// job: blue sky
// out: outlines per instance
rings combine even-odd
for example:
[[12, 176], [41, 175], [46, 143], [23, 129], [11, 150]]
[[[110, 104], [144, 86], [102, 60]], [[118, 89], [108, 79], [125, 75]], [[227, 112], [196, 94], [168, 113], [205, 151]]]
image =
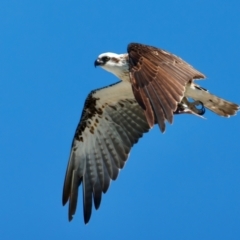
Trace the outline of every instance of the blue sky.
[[240, 146], [239, 142], [240, 130], [240, 115], [229, 119], [221, 118], [210, 112], [206, 113], [206, 120], [191, 116], [176, 116], [173, 125], [168, 125], [166, 133], [162, 135], [157, 127], [143, 137], [132, 150], [129, 160], [116, 181], [112, 182], [109, 190], [103, 197], [100, 210], [94, 210], [89, 225], [83, 224], [81, 189], [77, 213], [71, 224], [67, 220], [67, 207], [62, 207], [61, 198], [62, 186], [73, 134], [79, 120], [85, 98], [91, 90], [116, 82], [116, 78], [99, 68], [95, 69], [93, 65], [95, 59], [100, 53], [109, 51], [123, 53], [130, 42], [144, 43], [162, 48], [180, 56], [206, 75], [209, 79], [198, 82], [213, 93], [240, 104], [240, 85], [239, 80], [240, 59], [240, 2], [236, 0], [222, 1], [197, 0], [141, 1], [79, 1], [9, 0], [0, 2], [0, 190], [0, 239], [173, 239], [240, 239]]

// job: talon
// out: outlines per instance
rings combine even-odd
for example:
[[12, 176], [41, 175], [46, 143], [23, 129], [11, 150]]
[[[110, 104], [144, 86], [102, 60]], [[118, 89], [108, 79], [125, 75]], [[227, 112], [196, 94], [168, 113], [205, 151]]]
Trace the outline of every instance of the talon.
[[[204, 115], [205, 111], [205, 109], [204, 104], [200, 101], [195, 101], [191, 103], [190, 104], [190, 101], [188, 105], [190, 109], [199, 115]], [[200, 104], [201, 108], [197, 108], [196, 106], [199, 106]]]
[[[193, 114], [201, 116], [204, 115], [205, 111], [205, 109], [204, 104], [200, 101], [198, 101], [190, 102], [185, 96], [180, 103], [179, 103], [177, 108], [174, 114], [179, 114], [186, 113]], [[199, 106], [201, 107], [196, 107]]]

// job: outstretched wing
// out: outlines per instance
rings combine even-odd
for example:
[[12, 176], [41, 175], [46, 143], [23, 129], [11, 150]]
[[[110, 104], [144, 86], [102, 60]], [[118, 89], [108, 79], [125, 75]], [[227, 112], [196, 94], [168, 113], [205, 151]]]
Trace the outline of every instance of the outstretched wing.
[[202, 78], [206, 77], [203, 74], [195, 69], [180, 58], [172, 54], [157, 48], [136, 43], [132, 43], [128, 45], [129, 62], [130, 80], [132, 85], [133, 93], [137, 101], [144, 110], [149, 126], [152, 127], [157, 122], [162, 132], [165, 132], [165, 121], [172, 123], [174, 110], [176, 111], [178, 103], [180, 103], [184, 95], [185, 88], [186, 84], [194, 79]]
[[63, 189], [63, 196], [62, 200], [64, 206], [69, 200], [69, 220], [71, 220], [77, 208], [78, 188], [82, 182], [83, 196], [83, 200], [84, 220], [86, 224], [89, 221], [92, 209], [92, 200], [94, 200], [95, 209], [99, 209], [102, 193], [106, 192], [109, 186], [111, 179], [114, 180], [118, 177], [119, 169], [123, 168], [132, 147], [144, 133], [149, 130], [149, 126], [146, 120], [144, 112], [135, 99], [133, 95], [130, 83], [126, 82], [120, 82], [112, 86], [91, 92], [87, 97], [81, 119], [76, 131], [73, 141]]

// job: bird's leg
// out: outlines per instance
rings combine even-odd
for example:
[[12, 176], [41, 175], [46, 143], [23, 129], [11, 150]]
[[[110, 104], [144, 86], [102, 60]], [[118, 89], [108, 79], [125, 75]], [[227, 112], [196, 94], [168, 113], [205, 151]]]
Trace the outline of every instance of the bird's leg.
[[[188, 101], [188, 105], [189, 109], [190, 109], [194, 112], [199, 115], [204, 115], [205, 111], [205, 108], [202, 102], [201, 101], [197, 101], [191, 102], [187, 100]], [[196, 106], [200, 106], [199, 108]]]
[[176, 114], [189, 113], [188, 109], [187, 111], [188, 107], [185, 102], [185, 96], [182, 101], [179, 103], [178, 104], [176, 111], [173, 113]]
[[[185, 96], [180, 103], [178, 105], [177, 109], [174, 113], [174, 114], [178, 114], [187, 113], [196, 115], [201, 116], [205, 113], [205, 109], [203, 103], [199, 101], [190, 102]], [[195, 106], [199, 106], [200, 104], [201, 108], [198, 108]]]

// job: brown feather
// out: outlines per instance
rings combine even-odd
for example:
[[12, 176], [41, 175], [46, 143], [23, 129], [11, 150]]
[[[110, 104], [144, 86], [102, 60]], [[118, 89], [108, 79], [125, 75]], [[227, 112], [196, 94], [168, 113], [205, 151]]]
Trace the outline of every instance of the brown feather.
[[136, 100], [145, 111], [145, 114], [149, 125], [157, 121], [162, 132], [165, 128], [165, 120], [171, 123], [173, 120], [173, 114], [184, 95], [186, 84], [196, 78], [204, 78], [205, 76], [200, 72], [195, 69], [180, 58], [163, 50], [153, 47], [135, 43], [128, 44], [129, 63], [130, 79]]
[[140, 93], [141, 99], [142, 100], [145, 107], [144, 114], [145, 112], [146, 119], [150, 127], [154, 127], [153, 126], [155, 123], [154, 113], [152, 108], [151, 105], [150, 101], [148, 97], [145, 97], [145, 93], [144, 93], [143, 89], [140, 89]]

